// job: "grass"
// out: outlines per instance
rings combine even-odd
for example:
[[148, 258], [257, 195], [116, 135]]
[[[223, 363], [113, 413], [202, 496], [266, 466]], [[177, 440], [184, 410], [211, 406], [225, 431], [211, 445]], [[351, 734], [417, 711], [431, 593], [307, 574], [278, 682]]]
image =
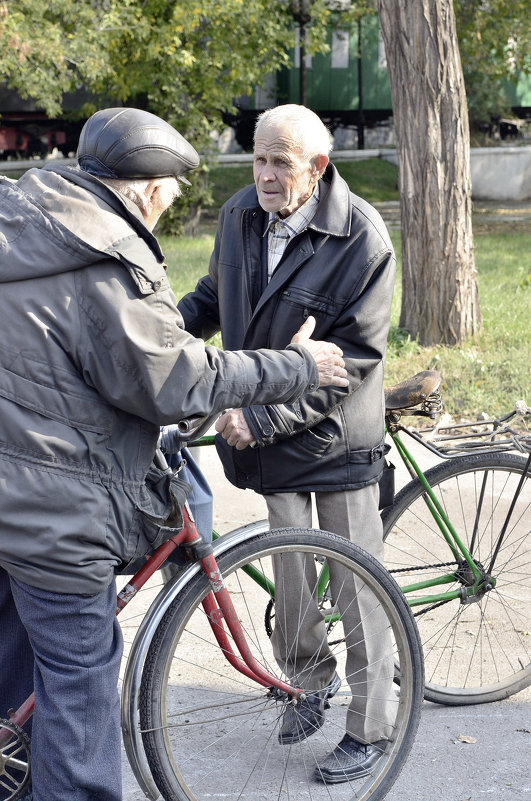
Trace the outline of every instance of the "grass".
[[346, 181], [353, 192], [371, 203], [391, 201], [398, 201], [399, 197], [398, 190], [398, 171], [396, 166], [381, 159], [369, 159], [360, 161], [339, 161], [335, 163], [339, 173]]
[[[511, 409], [518, 398], [530, 402], [529, 316], [531, 281], [525, 271], [524, 260], [531, 243], [531, 235], [523, 233], [507, 233], [475, 234], [478, 282], [483, 320], [482, 330], [476, 341], [453, 347], [441, 346], [421, 347], [398, 327], [401, 293], [400, 278], [398, 278], [393, 303], [386, 369], [386, 381], [392, 384], [423, 369], [438, 369], [443, 377], [442, 391], [445, 410], [455, 418], [476, 419], [482, 415], [497, 416]], [[395, 235], [395, 247], [400, 250], [399, 235]]]

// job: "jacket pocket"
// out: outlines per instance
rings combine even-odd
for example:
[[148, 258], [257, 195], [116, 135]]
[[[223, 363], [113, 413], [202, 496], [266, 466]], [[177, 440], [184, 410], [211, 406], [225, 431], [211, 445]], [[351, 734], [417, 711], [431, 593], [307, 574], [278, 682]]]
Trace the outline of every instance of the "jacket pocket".
[[297, 447], [309, 453], [317, 455], [322, 455], [326, 453], [330, 447], [334, 439], [334, 433], [326, 431], [323, 425], [313, 429], [309, 429], [291, 439], [293, 446]]
[[312, 312], [329, 315], [336, 318], [338, 311], [338, 304], [336, 299], [328, 296], [313, 292], [301, 287], [291, 286], [282, 292], [282, 300], [289, 304], [306, 309], [311, 313]]
[[385, 509], [393, 504], [395, 492], [395, 465], [386, 459], [384, 465], [382, 475], [378, 483], [380, 492], [379, 501], [379, 510]]
[[[72, 376], [63, 371], [61, 390], [54, 386], [47, 386], [43, 383], [20, 374], [20, 370], [24, 369], [29, 376], [42, 369], [44, 364], [19, 356], [19, 373], [0, 364], [0, 396], [45, 417], [78, 429], [108, 436], [111, 432], [115, 417], [114, 410], [97, 396], [96, 392], [86, 387], [78, 386], [79, 392], [72, 391], [71, 386], [74, 382]], [[1, 356], [5, 359], [5, 350]]]

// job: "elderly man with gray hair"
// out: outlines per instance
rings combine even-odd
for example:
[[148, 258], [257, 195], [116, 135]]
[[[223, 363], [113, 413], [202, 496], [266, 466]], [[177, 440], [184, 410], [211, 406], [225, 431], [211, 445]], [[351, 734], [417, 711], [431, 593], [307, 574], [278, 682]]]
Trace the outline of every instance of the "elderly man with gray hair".
[[[381, 560], [383, 556], [382, 526], [379, 514], [379, 482], [385, 463], [383, 370], [395, 270], [395, 257], [389, 235], [378, 212], [351, 191], [329, 160], [332, 139], [319, 117], [306, 107], [290, 104], [266, 110], [257, 121], [254, 143], [254, 184], [241, 189], [222, 207], [209, 272], [179, 304], [188, 332], [206, 338], [221, 329], [225, 349], [285, 346], [304, 319], [315, 316], [317, 334], [338, 344], [345, 356], [349, 387], [317, 389], [295, 402], [229, 410], [216, 422], [218, 447], [228, 480], [240, 488], [251, 488], [265, 497], [271, 528], [312, 525], [312, 495], [321, 527], [350, 539]], [[331, 567], [331, 593], [342, 608], [342, 622], [348, 643], [350, 632], [363, 630], [356, 647], [349, 647], [343, 683], [335, 670], [335, 660], [327, 646], [324, 620], [313, 599], [315, 566], [293, 562], [283, 574], [276, 568], [275, 627], [272, 636], [276, 660], [291, 680], [309, 689], [306, 700], [285, 710], [278, 733], [279, 744], [288, 745], [308, 738], [322, 726], [331, 697], [351, 693], [344, 738], [317, 768], [315, 779], [328, 783], [349, 782], [367, 774], [377, 762], [387, 739], [391, 738], [395, 704], [392, 688], [393, 664], [381, 656], [387, 652], [386, 638], [370, 636], [380, 628], [371, 610], [364, 609], [363, 594], [345, 598], [340, 570]], [[306, 611], [303, 621], [289, 611], [295, 600]]]
[[[295, 402], [307, 391], [326, 385], [344, 386], [348, 383], [339, 345], [310, 340], [312, 324], [306, 325], [281, 352], [269, 350], [223, 353], [186, 333], [167, 277], [163, 254], [151, 230], [187, 180], [184, 175], [200, 163], [195, 149], [171, 126], [153, 114], [133, 108], [113, 108], [95, 112], [82, 129], [75, 167], [52, 164], [28, 171], [16, 182], [0, 178], [0, 313], [3, 325], [0, 358], [0, 718], [19, 705], [34, 687], [35, 703], [32, 732], [33, 801], [122, 801], [119, 700], [116, 686], [123, 644], [116, 618], [115, 572], [152, 547], [154, 509], [148, 481], [161, 426], [191, 416], [203, 416], [252, 403]], [[0, 799], [8, 785], [0, 781]]]

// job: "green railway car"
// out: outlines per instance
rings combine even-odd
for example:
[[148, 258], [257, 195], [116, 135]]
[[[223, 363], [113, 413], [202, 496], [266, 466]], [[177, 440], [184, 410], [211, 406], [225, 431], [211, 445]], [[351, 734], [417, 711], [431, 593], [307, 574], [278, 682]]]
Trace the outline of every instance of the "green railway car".
[[[257, 114], [263, 109], [282, 103], [303, 103], [318, 113], [334, 134], [340, 128], [351, 128], [350, 142], [352, 147], [387, 146], [384, 137], [366, 135], [375, 129], [388, 127], [392, 116], [391, 93], [384, 48], [377, 15], [364, 17], [349, 29], [331, 30], [328, 38], [329, 50], [326, 54], [306, 55], [303, 81], [301, 81], [301, 60], [298, 46], [291, 54], [292, 66], [268, 77], [265, 86], [256, 89], [253, 96], [242, 98], [237, 102], [238, 115], [225, 118], [235, 131], [237, 141], [244, 150], [251, 151], [254, 126]], [[508, 107], [512, 108], [514, 120], [496, 120], [487, 132], [502, 139], [519, 135], [524, 126], [519, 123], [531, 118], [531, 76], [522, 74], [517, 82], [506, 81], [504, 88]], [[370, 143], [379, 139], [376, 145]]]

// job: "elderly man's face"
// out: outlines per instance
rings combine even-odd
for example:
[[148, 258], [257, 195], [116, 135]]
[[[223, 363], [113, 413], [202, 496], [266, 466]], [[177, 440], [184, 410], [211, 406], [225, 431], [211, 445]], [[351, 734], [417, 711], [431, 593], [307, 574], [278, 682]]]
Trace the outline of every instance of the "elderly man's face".
[[327, 157], [316, 157], [309, 159], [302, 154], [300, 148], [289, 131], [288, 126], [262, 125], [255, 138], [253, 172], [260, 205], [267, 212], [279, 212], [280, 216], [286, 217], [300, 207], [312, 194], [321, 172], [317, 165], [320, 158], [325, 158], [325, 167]]

